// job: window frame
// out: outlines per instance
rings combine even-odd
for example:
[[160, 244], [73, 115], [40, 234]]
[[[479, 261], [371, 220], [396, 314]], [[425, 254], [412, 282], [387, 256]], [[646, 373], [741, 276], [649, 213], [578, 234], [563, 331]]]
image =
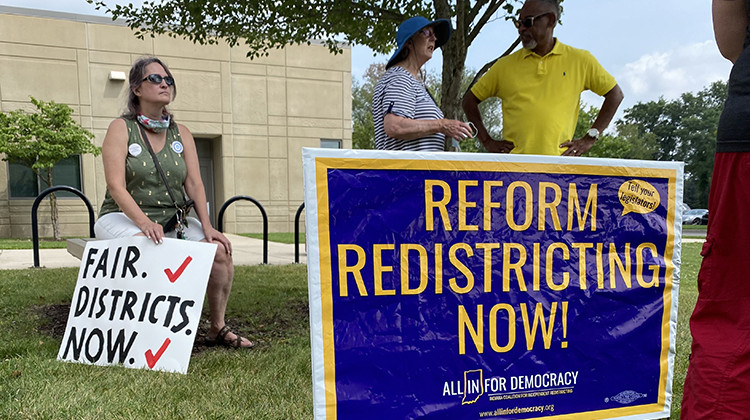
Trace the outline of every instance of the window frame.
[[[44, 180], [39, 177], [28, 167], [19, 163], [7, 162], [8, 198], [10, 200], [23, 200], [36, 199], [40, 193], [49, 187]], [[53, 186], [70, 186], [82, 191], [83, 182], [82, 165], [82, 157], [79, 153], [60, 160], [53, 168]], [[36, 189], [36, 195], [15, 195], [13, 191], [19, 189], [14, 187], [14, 182], [18, 180], [18, 175], [13, 176], [14, 171], [18, 172], [19, 170], [23, 172], [23, 182], [29, 182], [26, 178], [29, 174], [35, 178], [37, 184], [32, 188], [25, 188], [31, 185], [24, 186], [25, 189]], [[69, 182], [71, 178], [65, 176], [62, 181], [58, 181], [61, 175], [56, 170], [60, 171], [72, 168], [71, 167], [78, 172], [70, 175], [76, 178], [77, 184]], [[56, 198], [78, 198], [75, 194], [64, 191], [55, 192]], [[72, 163], [75, 158], [75, 165], [66, 165], [66, 161]]]
[[[334, 149], [342, 149], [343, 147], [343, 140], [341, 139], [327, 138], [321, 138], [320, 141], [320, 146], [321, 148]], [[336, 142], [337, 146], [338, 147], [333, 147], [326, 145], [326, 142]]]

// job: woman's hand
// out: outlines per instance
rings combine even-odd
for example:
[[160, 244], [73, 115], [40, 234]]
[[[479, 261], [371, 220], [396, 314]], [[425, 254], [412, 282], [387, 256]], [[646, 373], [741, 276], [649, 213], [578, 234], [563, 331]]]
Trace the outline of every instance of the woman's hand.
[[232, 254], [232, 247], [231, 243], [225, 235], [218, 231], [210, 225], [204, 225], [204, 233], [207, 242], [212, 243], [222, 244], [226, 252], [230, 255]]
[[164, 233], [163, 228], [161, 225], [150, 220], [146, 221], [138, 224], [138, 226], [146, 237], [153, 240], [156, 245], [163, 243]]
[[459, 140], [463, 140], [472, 137], [476, 134], [472, 128], [469, 124], [459, 120], [444, 119], [442, 122], [441, 130], [440, 132], [448, 137], [453, 138]]
[[470, 137], [474, 134], [471, 126], [467, 123], [458, 120], [442, 119], [414, 119], [406, 118], [389, 113], [384, 116], [384, 129], [388, 137], [401, 140], [414, 140], [438, 133], [444, 134], [448, 137], [463, 140]]

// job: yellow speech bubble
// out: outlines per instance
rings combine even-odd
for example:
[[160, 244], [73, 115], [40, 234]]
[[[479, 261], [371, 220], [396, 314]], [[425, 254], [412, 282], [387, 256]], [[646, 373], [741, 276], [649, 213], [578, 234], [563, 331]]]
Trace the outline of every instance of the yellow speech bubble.
[[621, 185], [618, 191], [619, 200], [623, 207], [623, 216], [631, 212], [635, 213], [646, 214], [655, 210], [660, 205], [660, 195], [654, 186], [647, 181], [633, 179], [625, 182]]

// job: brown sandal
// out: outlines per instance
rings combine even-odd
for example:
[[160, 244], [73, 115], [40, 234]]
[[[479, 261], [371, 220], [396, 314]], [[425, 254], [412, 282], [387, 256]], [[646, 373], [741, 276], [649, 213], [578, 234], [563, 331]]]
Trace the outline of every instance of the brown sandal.
[[216, 337], [212, 339], [206, 336], [206, 341], [209, 346], [221, 346], [229, 348], [238, 349], [252, 349], [256, 344], [249, 340], [247, 341], [251, 344], [248, 346], [242, 346], [242, 339], [245, 337], [242, 337], [238, 334], [234, 333], [236, 336], [236, 338], [232, 340], [227, 340], [226, 336], [231, 330], [226, 324], [219, 332]]

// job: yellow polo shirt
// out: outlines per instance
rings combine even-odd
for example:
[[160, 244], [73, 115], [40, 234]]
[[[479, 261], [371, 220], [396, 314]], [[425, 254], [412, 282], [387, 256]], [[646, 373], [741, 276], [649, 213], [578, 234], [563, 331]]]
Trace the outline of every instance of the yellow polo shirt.
[[522, 49], [500, 59], [477, 82], [470, 91], [481, 101], [493, 96], [501, 98], [503, 117], [503, 138], [514, 143], [515, 147], [510, 153], [552, 155], [560, 155], [566, 149], [560, 149], [558, 145], [572, 139], [576, 127], [580, 104], [580, 93], [588, 89], [603, 97], [617, 84], [615, 80], [588, 51], [567, 46], [556, 40], [553, 50], [543, 57], [527, 49]]

